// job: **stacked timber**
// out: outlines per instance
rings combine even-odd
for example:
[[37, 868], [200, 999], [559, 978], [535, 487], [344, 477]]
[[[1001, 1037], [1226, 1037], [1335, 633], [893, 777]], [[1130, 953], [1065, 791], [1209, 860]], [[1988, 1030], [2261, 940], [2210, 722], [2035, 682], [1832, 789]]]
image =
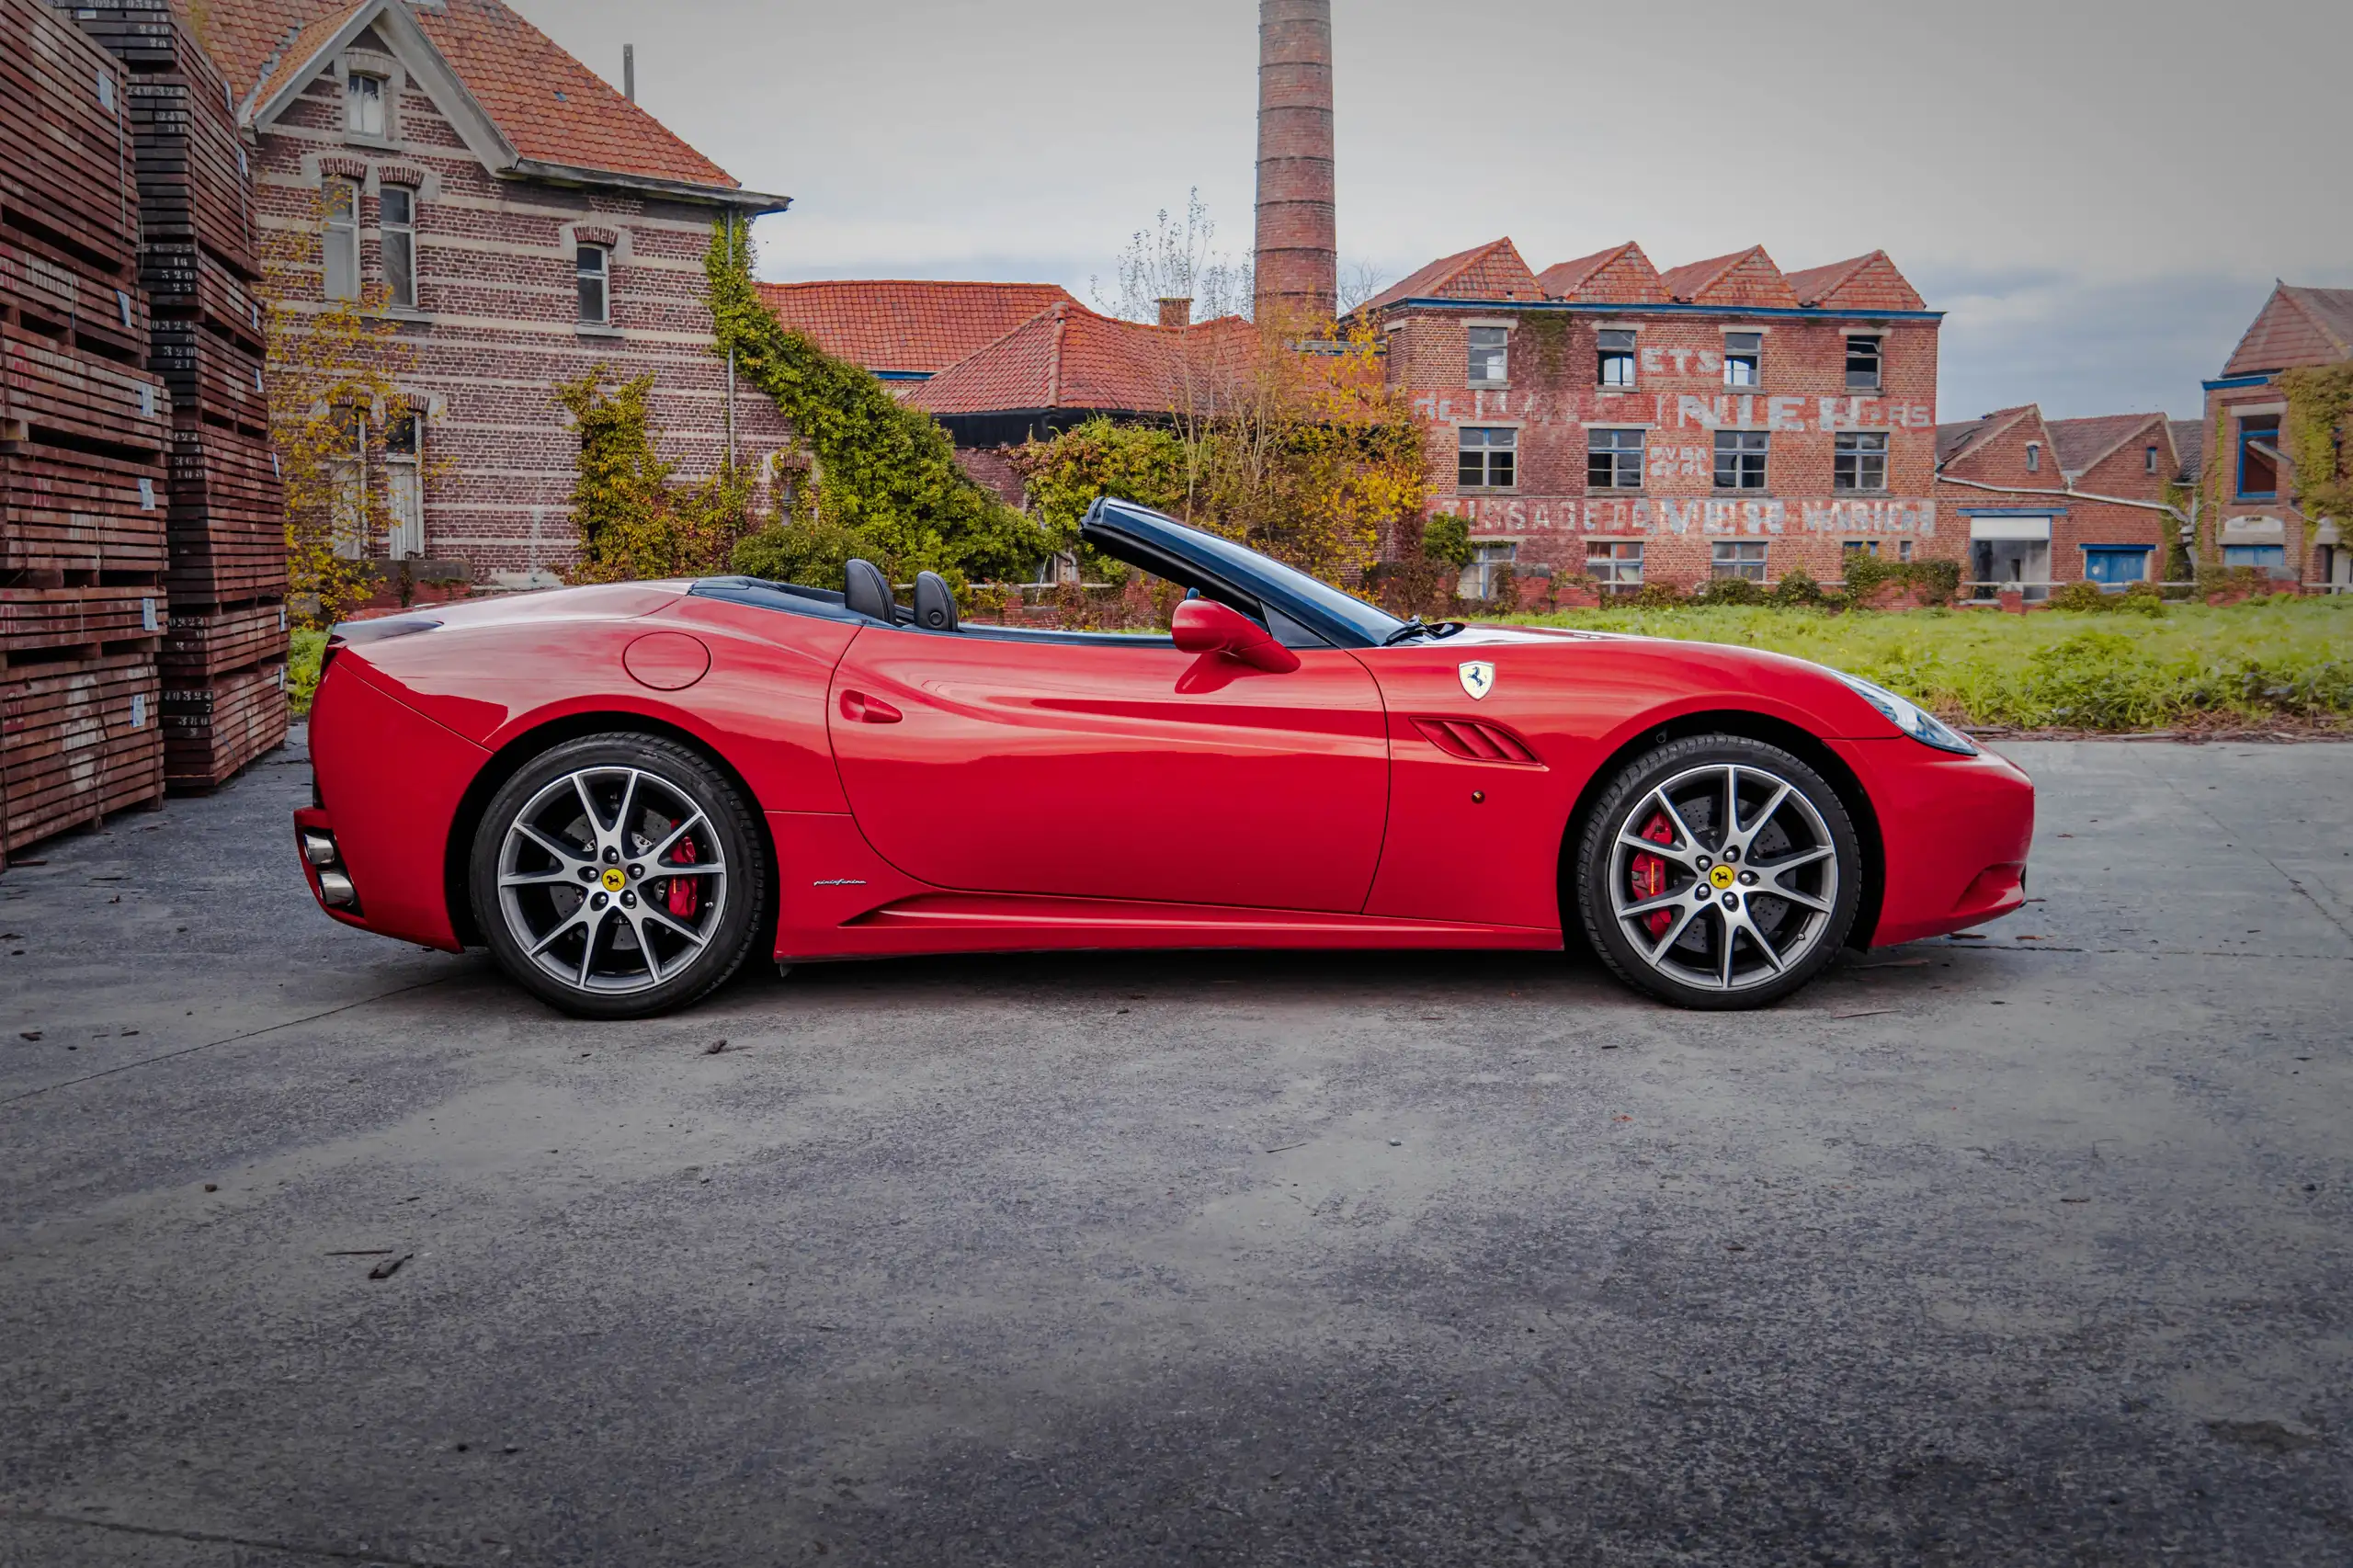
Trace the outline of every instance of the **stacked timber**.
[[158, 656], [165, 628], [170, 405], [160, 376], [151, 370], [150, 308], [139, 283], [140, 222], [128, 72], [42, 0], [0, 0], [0, 860], [47, 836], [131, 806], [158, 802], [164, 788]]
[[166, 780], [175, 790], [209, 790], [285, 738], [288, 577], [281, 486], [269, 447], [263, 306], [252, 289], [258, 277], [250, 168], [227, 83], [163, 0], [119, 0], [72, 9], [78, 25], [128, 69], [128, 121], [144, 241], [138, 268], [153, 312], [149, 363], [168, 386], [172, 408], [168, 459], [169, 628], [161, 653]]

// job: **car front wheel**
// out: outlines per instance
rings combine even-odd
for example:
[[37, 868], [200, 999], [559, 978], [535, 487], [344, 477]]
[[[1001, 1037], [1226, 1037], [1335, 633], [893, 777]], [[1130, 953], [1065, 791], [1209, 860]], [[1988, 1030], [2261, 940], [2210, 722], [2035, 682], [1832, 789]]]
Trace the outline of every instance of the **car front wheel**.
[[1805, 762], [1779, 747], [1742, 736], [1708, 735], [1669, 742], [1633, 760], [1613, 778], [1586, 826], [1576, 864], [1576, 892], [1583, 926], [1594, 948], [1619, 976], [1637, 988], [1681, 1006], [1720, 1009], [1760, 1006], [1800, 988], [1830, 961], [1850, 933], [1859, 900], [1863, 867], [1855, 828], [1836, 792]]
[[523, 985], [567, 1013], [597, 1019], [646, 1017], [693, 1003], [732, 976], [749, 953], [767, 893], [764, 847], [740, 790], [697, 752], [653, 735], [616, 734], [583, 738], [559, 745], [527, 763], [494, 797], [475, 836], [469, 868], [476, 921], [501, 966]]

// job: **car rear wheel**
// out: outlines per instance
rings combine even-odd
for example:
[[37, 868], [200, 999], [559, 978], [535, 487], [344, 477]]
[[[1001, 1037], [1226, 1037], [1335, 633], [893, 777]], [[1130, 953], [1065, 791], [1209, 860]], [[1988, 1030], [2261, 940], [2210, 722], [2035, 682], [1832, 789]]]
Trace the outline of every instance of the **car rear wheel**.
[[688, 1005], [727, 980], [747, 957], [766, 900], [765, 850], [741, 791], [699, 754], [676, 743], [651, 736], [613, 733], [564, 743], [526, 764], [494, 796], [475, 835], [470, 864], [472, 898], [478, 925], [502, 968], [533, 993], [575, 1017], [601, 1018], [642, 1017]]
[[1834, 790], [1802, 760], [1778, 746], [1740, 736], [1709, 735], [1669, 742], [1631, 761], [1610, 783], [1586, 826], [1576, 863], [1576, 895], [1585, 931], [1595, 949], [1621, 979], [1650, 994], [1689, 1008], [1730, 1009], [1760, 1006], [1801, 988], [1834, 957], [1853, 926], [1862, 881], [1861, 855], [1852, 822]]

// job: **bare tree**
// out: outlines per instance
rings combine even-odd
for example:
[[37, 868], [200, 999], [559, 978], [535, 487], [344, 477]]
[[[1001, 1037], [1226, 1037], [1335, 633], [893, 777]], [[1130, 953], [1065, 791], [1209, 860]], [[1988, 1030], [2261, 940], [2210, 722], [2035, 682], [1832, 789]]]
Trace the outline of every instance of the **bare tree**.
[[1337, 280], [1337, 314], [1346, 316], [1377, 296], [1391, 281], [1388, 273], [1371, 262], [1359, 260], [1342, 265]]
[[1192, 299], [1194, 320], [1204, 320], [1223, 315], [1251, 315], [1255, 282], [1251, 261], [1212, 249], [1216, 227], [1194, 187], [1189, 192], [1181, 222], [1165, 209], [1157, 212], [1154, 228], [1136, 231], [1118, 259], [1116, 278], [1108, 293], [1100, 277], [1090, 278], [1090, 292], [1097, 307], [1108, 314], [1136, 321], [1157, 321], [1162, 298]]

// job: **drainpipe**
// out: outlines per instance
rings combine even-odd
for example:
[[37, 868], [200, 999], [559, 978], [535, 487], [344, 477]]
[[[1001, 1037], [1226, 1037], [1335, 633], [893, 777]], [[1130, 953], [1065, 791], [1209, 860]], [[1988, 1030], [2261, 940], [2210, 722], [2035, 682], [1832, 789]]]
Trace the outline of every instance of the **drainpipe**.
[[[735, 407], [736, 369], [736, 351], [731, 337], [727, 353], [727, 369], [725, 411], [725, 428], [728, 470], [732, 479], [736, 467]], [[731, 267], [735, 245], [735, 230], [736, 217], [733, 208], [729, 208], [726, 214], [726, 230]]]

